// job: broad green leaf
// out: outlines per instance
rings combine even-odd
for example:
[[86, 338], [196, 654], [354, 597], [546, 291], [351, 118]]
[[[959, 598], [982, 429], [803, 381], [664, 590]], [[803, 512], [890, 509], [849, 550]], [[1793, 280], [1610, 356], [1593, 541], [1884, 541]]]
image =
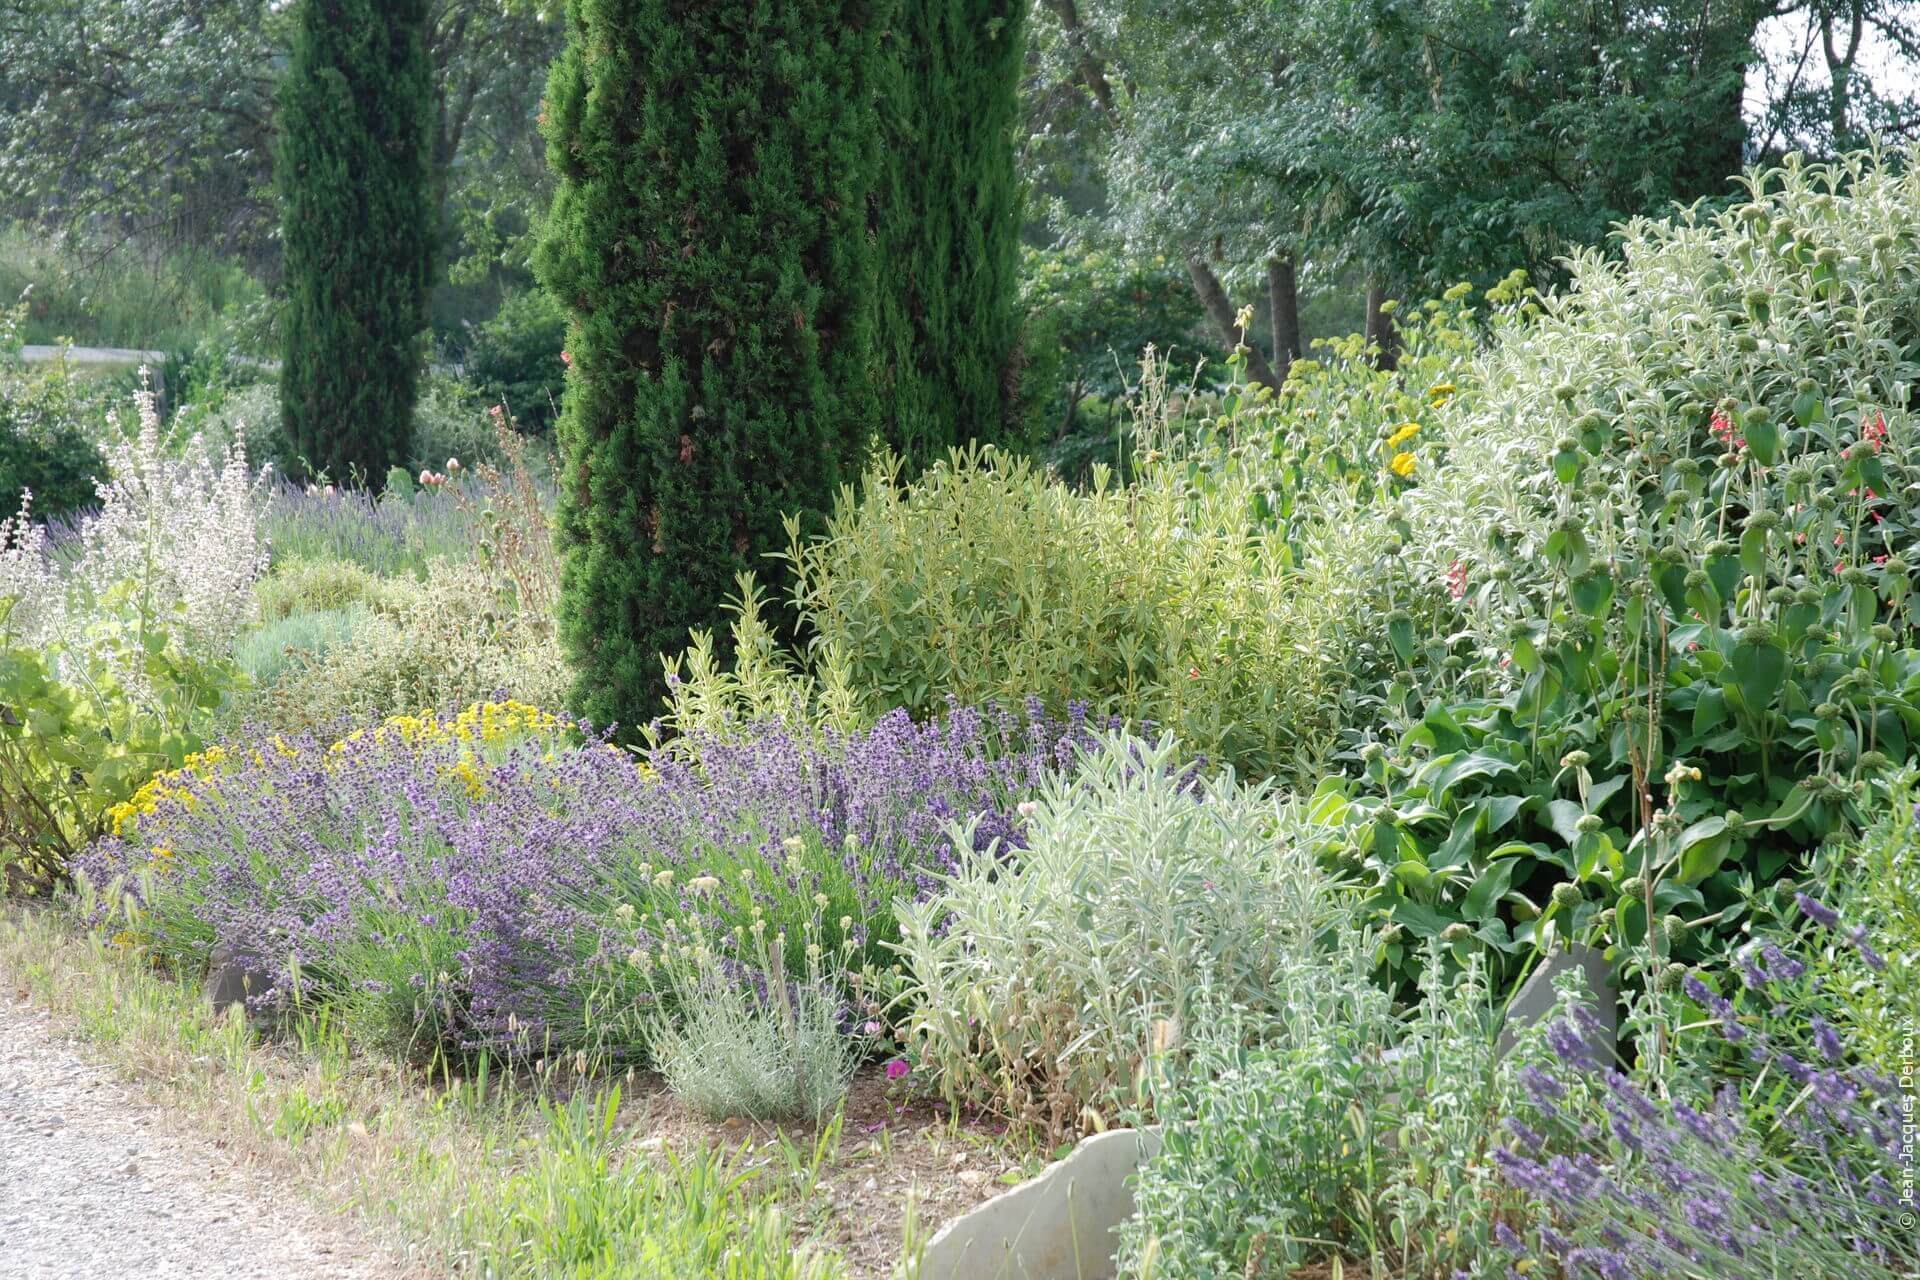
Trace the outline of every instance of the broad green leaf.
[[1518, 862], [1511, 858], [1492, 861], [1476, 879], [1461, 903], [1461, 914], [1469, 920], [1477, 920], [1490, 914], [1510, 887]]
[[1787, 653], [1780, 647], [1771, 643], [1758, 645], [1742, 641], [1733, 649], [1731, 670], [1749, 707], [1757, 712], [1769, 706], [1785, 678], [1787, 667]]

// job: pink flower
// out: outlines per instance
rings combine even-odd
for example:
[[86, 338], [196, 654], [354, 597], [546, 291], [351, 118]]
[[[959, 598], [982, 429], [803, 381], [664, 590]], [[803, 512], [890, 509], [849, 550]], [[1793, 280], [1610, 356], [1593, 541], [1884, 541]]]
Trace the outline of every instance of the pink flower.
[[573, 359], [570, 353], [563, 349], [561, 356], [563, 362], [566, 366], [571, 367], [573, 363]]
[[1445, 575], [1450, 596], [1455, 600], [1462, 599], [1467, 592], [1467, 567], [1461, 560], [1452, 561]]
[[429, 469], [422, 469], [418, 477], [418, 482], [423, 486], [431, 485], [432, 479], [434, 473]]
[[911, 1065], [903, 1058], [896, 1058], [889, 1061], [885, 1067], [886, 1078], [890, 1081], [896, 1081], [908, 1075], [912, 1069]]
[[878, 1036], [883, 1030], [882, 1024], [877, 1020], [868, 1020], [864, 1025], [864, 1033], [870, 1036]]

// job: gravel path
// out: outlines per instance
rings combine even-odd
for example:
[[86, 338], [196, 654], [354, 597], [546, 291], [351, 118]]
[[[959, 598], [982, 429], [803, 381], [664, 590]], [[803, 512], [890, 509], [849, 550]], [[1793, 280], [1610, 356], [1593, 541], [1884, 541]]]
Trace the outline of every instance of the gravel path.
[[355, 1280], [396, 1275], [399, 1269], [337, 1225], [319, 1218], [288, 1189], [274, 1185], [204, 1141], [172, 1133], [165, 1117], [110, 1072], [84, 1058], [55, 1035], [44, 1013], [18, 1001], [10, 990], [0, 992], [0, 1274], [11, 1280], [150, 1280], [186, 1276], [212, 1280]]

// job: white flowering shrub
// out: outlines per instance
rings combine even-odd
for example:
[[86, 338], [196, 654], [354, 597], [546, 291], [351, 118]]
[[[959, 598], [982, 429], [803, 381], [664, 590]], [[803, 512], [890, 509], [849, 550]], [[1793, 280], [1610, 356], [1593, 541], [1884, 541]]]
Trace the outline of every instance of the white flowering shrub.
[[139, 431], [103, 450], [108, 473], [97, 485], [99, 508], [53, 534], [34, 519], [31, 496], [0, 527], [0, 870], [23, 871], [32, 882], [57, 877], [70, 857], [104, 830], [108, 811], [155, 771], [182, 763], [234, 687], [233, 644], [256, 610], [253, 586], [266, 567], [267, 550], [259, 528], [265, 478], [252, 475], [240, 448], [209, 452], [195, 438], [177, 453], [169, 450], [150, 390], [138, 396]]
[[56, 543], [31, 520], [30, 509], [6, 524], [4, 560], [0, 562], [0, 593], [15, 598], [11, 633], [31, 645], [59, 645], [70, 652], [95, 647], [100, 624], [108, 615], [122, 617], [142, 633], [158, 630], [206, 657], [226, 656], [258, 610], [252, 586], [266, 570], [268, 553], [260, 521], [267, 476], [250, 471], [242, 446], [211, 448], [195, 437], [175, 448], [162, 429], [150, 389], [138, 392], [139, 430], [133, 437], [103, 447], [107, 475], [97, 483], [98, 509], [83, 515], [70, 535]]

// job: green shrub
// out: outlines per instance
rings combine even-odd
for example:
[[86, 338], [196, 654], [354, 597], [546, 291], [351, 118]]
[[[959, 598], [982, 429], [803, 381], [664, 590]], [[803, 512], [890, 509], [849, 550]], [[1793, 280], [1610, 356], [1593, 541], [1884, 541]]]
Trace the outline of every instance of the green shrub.
[[247, 711], [283, 732], [325, 732], [390, 714], [451, 707], [489, 699], [499, 690], [541, 707], [560, 705], [571, 676], [546, 616], [519, 611], [483, 565], [435, 559], [423, 583], [406, 583], [404, 595], [396, 598], [383, 586], [379, 599], [368, 598], [372, 614], [353, 631], [353, 642], [302, 655]]
[[1920, 177], [1857, 157], [1834, 169], [1788, 168], [1754, 179], [1755, 199], [1715, 217], [1633, 223], [1617, 260], [1581, 257], [1570, 292], [1547, 303], [1536, 324], [1504, 334], [1482, 364], [1479, 390], [1442, 424], [1450, 460], [1402, 501], [1402, 579], [1444, 617], [1432, 643], [1406, 646], [1407, 680], [1424, 694], [1388, 753], [1370, 753], [1361, 783], [1329, 782], [1320, 815], [1350, 829], [1341, 864], [1372, 883], [1374, 908], [1405, 932], [1382, 955], [1402, 975], [1413, 958], [1403, 939], [1448, 933], [1457, 952], [1481, 946], [1511, 958], [1563, 936], [1630, 945], [1646, 965], [1706, 955], [1715, 933], [1739, 926], [1756, 891], [1802, 864], [1802, 853], [1866, 816], [1872, 780], [1920, 737], [1920, 651], [1915, 651], [1909, 562], [1920, 439], [1904, 390], [1920, 375]]
[[1292, 817], [1265, 788], [1240, 784], [1229, 771], [1204, 779], [1185, 769], [1171, 737], [1152, 742], [1114, 733], [1088, 754], [1075, 780], [1049, 779], [1028, 808], [1025, 849], [975, 852], [970, 832], [955, 833], [958, 866], [940, 897], [899, 908], [906, 987], [902, 1000], [907, 1043], [951, 1103], [982, 1107], [1039, 1130], [1058, 1133], [1082, 1126], [1087, 1109], [1107, 1117], [1127, 1098], [1151, 1046], [1167, 1044], [1223, 1006], [1240, 1006], [1253, 1022], [1285, 1016], [1292, 992], [1286, 979], [1322, 962], [1323, 937], [1346, 919], [1346, 899], [1315, 866]]
[[1171, 729], [1191, 748], [1255, 774], [1306, 772], [1328, 748], [1353, 637], [1366, 631], [1368, 584], [1351, 567], [1369, 560], [1378, 525], [1330, 514], [1296, 534], [1303, 557], [1249, 520], [1250, 491], [1233, 475], [1204, 488], [1188, 486], [1186, 468], [1169, 463], [1125, 490], [1100, 477], [1082, 494], [1044, 476], [1027, 462], [990, 449], [961, 452], [905, 487], [894, 463], [876, 464], [858, 494], [844, 490], [822, 539], [794, 539], [795, 603], [813, 637], [816, 662], [842, 664], [847, 685], [862, 692], [871, 715], [896, 705], [933, 712], [951, 695], [970, 705], [1040, 696], [1055, 712], [1082, 700], [1098, 715], [1114, 714]]
[[564, 392], [565, 366], [562, 359], [567, 323], [564, 309], [543, 289], [535, 287], [508, 292], [495, 315], [474, 327], [465, 355], [466, 373], [489, 405], [501, 404], [530, 432], [540, 435], [552, 427]]
[[431, 374], [425, 379], [414, 411], [413, 432], [408, 456], [412, 470], [446, 471], [451, 459], [468, 468], [500, 460], [500, 452], [497, 429], [492, 414], [476, 388], [463, 381], [441, 374]]
[[311, 611], [336, 611], [355, 605], [398, 607], [410, 586], [375, 574], [351, 561], [331, 559], [292, 559], [279, 562], [255, 589], [262, 623], [274, 623]]
[[1027, 312], [1025, 389], [1034, 423], [1051, 463], [1076, 484], [1089, 480], [1093, 463], [1105, 462], [1125, 474], [1124, 459], [1131, 451], [1132, 422], [1125, 406], [1142, 353], [1147, 347], [1185, 364], [1202, 349], [1196, 339], [1204, 318], [1186, 270], [1177, 263], [1104, 252], [1024, 248], [1021, 301]]
[[38, 371], [28, 371], [18, 359], [27, 304], [25, 300], [0, 310], [0, 519], [21, 509], [23, 495], [31, 492], [33, 513], [40, 518], [59, 516], [95, 502], [95, 478], [103, 473], [103, 460], [91, 433], [81, 424], [102, 415], [103, 409], [72, 374], [64, 357]]
[[61, 516], [94, 503], [96, 497], [95, 482], [103, 468], [101, 454], [90, 435], [70, 422], [22, 422], [16, 417], [20, 404], [0, 404], [0, 512], [10, 514], [21, 509], [25, 496], [31, 494], [33, 513], [41, 518]]

